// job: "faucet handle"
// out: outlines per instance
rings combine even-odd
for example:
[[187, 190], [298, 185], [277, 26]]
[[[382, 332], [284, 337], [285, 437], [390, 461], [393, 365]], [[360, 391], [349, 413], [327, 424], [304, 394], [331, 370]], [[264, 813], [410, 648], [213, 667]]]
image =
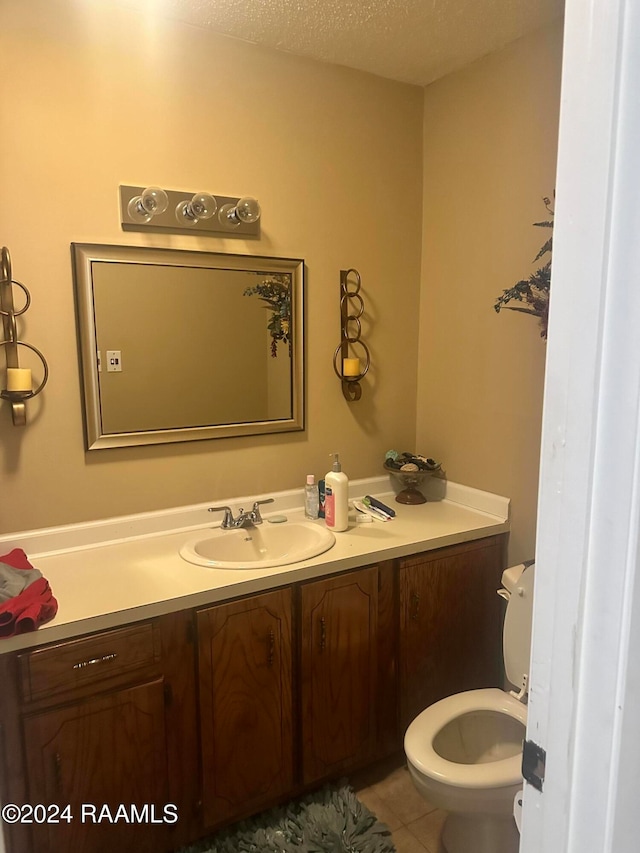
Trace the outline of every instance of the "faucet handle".
[[254, 502], [252, 510], [253, 522], [255, 524], [259, 524], [263, 522], [260, 511], [260, 506], [266, 504], [273, 503], [275, 499], [271, 498], [262, 500], [258, 500]]
[[224, 511], [225, 515], [221, 525], [223, 529], [227, 529], [233, 525], [233, 514], [231, 508], [227, 506], [219, 506], [217, 507], [209, 507], [207, 512], [213, 512]]

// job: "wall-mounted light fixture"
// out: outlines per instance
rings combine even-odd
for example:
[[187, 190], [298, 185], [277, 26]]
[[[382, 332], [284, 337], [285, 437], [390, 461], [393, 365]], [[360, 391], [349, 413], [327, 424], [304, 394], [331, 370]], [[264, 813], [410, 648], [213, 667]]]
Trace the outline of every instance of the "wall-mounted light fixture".
[[119, 186], [120, 198], [121, 222], [123, 230], [167, 230], [176, 231], [185, 230], [222, 235], [247, 236], [260, 236], [260, 206], [256, 199], [249, 197], [214, 196], [206, 192], [188, 192], [165, 190], [158, 187], [147, 187]]
[[[0, 343], [5, 352], [6, 364], [6, 388], [0, 391], [0, 397], [9, 401], [12, 407], [12, 417], [14, 425], [21, 426], [26, 425], [26, 410], [25, 401], [39, 394], [46, 384], [48, 377], [48, 367], [45, 357], [36, 347], [23, 341], [18, 340], [16, 318], [26, 312], [30, 305], [31, 298], [28, 289], [20, 282], [13, 278], [9, 251], [5, 246], [0, 251], [0, 312], [2, 319], [4, 338]], [[43, 378], [34, 391], [31, 368], [20, 367], [18, 354], [20, 346], [35, 353], [41, 360], [44, 372]], [[25, 298], [25, 304], [18, 310], [14, 309], [13, 292], [14, 285], [22, 290]]]

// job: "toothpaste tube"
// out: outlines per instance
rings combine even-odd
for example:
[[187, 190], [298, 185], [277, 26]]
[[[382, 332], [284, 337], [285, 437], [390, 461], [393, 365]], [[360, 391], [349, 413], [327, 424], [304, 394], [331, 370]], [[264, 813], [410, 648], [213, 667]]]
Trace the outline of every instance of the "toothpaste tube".
[[392, 520], [392, 516], [383, 510], [377, 507], [370, 503], [368, 497], [365, 497], [362, 502], [366, 508], [366, 511], [370, 513], [375, 517], [381, 519], [385, 521]]
[[359, 512], [364, 514], [364, 516], [371, 520], [386, 521], [390, 520], [390, 517], [382, 514], [373, 507], [368, 506], [362, 501], [356, 500], [353, 501], [353, 505]]
[[395, 510], [389, 507], [377, 499], [367, 494], [364, 499], [364, 503], [368, 506], [373, 507], [386, 515], [390, 518], [394, 518], [396, 514]]

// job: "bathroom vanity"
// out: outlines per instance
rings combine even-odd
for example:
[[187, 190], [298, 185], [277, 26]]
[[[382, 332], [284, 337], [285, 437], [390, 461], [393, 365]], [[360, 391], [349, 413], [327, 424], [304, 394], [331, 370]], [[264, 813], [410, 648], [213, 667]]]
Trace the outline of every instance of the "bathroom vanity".
[[[33, 805], [32, 822], [5, 826], [8, 853], [173, 850], [216, 829], [400, 750], [405, 726], [422, 708], [455, 691], [501, 684], [501, 600], [496, 594], [504, 564], [508, 518], [445, 500], [420, 507], [400, 507], [395, 522], [355, 526], [321, 557], [254, 577], [252, 572], [230, 573], [175, 563], [194, 587], [189, 594], [176, 582], [176, 598], [158, 599], [158, 590], [148, 592], [149, 604], [89, 615], [84, 620], [70, 606], [70, 621], [64, 622], [63, 573], [83, 564], [87, 580], [103, 559], [111, 560], [113, 583], [118, 584], [117, 554], [130, 553], [131, 601], [137, 596], [133, 573], [149, 566], [134, 553], [159, 554], [160, 542], [184, 540], [185, 532], [92, 547], [32, 560], [49, 578], [61, 605], [59, 617], [36, 633], [13, 639], [0, 659], [1, 802]], [[158, 556], [158, 572], [168, 571]], [[217, 587], [215, 574], [227, 577]]]

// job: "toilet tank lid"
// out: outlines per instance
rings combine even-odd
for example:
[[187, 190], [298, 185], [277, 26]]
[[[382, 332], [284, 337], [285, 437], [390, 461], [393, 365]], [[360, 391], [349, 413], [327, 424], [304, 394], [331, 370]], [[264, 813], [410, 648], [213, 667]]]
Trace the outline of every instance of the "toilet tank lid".
[[530, 560], [510, 567], [504, 570], [501, 580], [502, 586], [510, 593], [512, 593], [518, 581], [525, 570], [535, 562]]

